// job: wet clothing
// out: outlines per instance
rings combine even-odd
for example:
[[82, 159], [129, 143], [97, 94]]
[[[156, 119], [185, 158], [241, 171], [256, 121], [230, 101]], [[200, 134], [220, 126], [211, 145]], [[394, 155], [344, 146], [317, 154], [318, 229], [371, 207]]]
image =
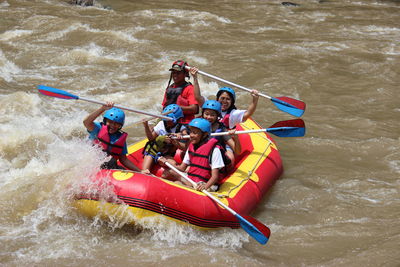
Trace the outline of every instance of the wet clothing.
[[110, 135], [108, 132], [108, 128], [107, 126], [103, 124], [98, 133], [97, 138], [96, 140], [95, 138], [95, 143], [99, 144], [103, 149], [104, 152], [115, 157], [121, 155], [122, 155], [123, 149], [128, 135], [124, 132], [120, 131], [112, 135], [114, 135], [118, 137], [111, 143]]
[[104, 162], [100, 167], [102, 169], [126, 169], [118, 165], [118, 160], [116, 158], [112, 157], [108, 162]]
[[[103, 149], [106, 152], [110, 155], [114, 152], [115, 154], [108, 162], [104, 162], [101, 166], [102, 169], [125, 169], [118, 165], [118, 161], [117, 159], [118, 155], [126, 155], [128, 153], [127, 148], [126, 141], [127, 134], [122, 132], [118, 132], [110, 135], [107, 130], [107, 126], [102, 123], [94, 122], [94, 128], [92, 131], [88, 131], [90, 135], [89, 134], [89, 139], [93, 140], [94, 142], [99, 144]], [[99, 140], [98, 136], [111, 145], [108, 145], [106, 143]], [[112, 146], [112, 145], [117, 143], [118, 147]], [[105, 130], [107, 134], [108, 137], [105, 136]], [[110, 149], [110, 153], [107, 152], [108, 149]], [[125, 141], [122, 143], [123, 138]], [[119, 154], [115, 152], [120, 152]]]
[[[103, 125], [103, 123], [98, 122], [94, 122], [94, 128], [92, 131], [88, 131], [90, 135], [89, 138], [89, 139], [94, 140], [98, 139], [98, 135]], [[109, 135], [110, 139], [108, 143], [113, 144], [118, 141], [118, 139], [122, 136], [123, 132], [117, 132], [117, 133]], [[120, 155], [124, 155], [128, 154], [128, 152], [126, 142], [124, 142]]]

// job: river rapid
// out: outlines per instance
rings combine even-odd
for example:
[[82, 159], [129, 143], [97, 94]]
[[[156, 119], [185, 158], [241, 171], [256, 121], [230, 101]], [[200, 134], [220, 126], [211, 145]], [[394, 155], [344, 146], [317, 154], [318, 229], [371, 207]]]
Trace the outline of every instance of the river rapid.
[[[400, 80], [400, 1], [370, 0], [296, 1], [300, 6], [282, 5], [280, 1], [191, 1], [146, 1], [110, 0], [96, 1], [93, 7], [82, 7], [55, 0], [1, 0], [0, 6], [0, 180], [0, 265], [5, 266], [241, 266], [400, 266], [400, 232], [400, 101], [398, 95]], [[273, 96], [286, 96], [303, 100], [308, 105], [304, 115], [307, 131], [304, 138], [275, 138], [284, 164], [284, 173], [251, 215], [270, 227], [272, 234], [267, 246], [260, 245], [239, 228], [204, 232], [170, 222], [160, 224], [150, 221], [142, 226], [128, 226], [119, 221], [104, 222], [98, 219], [86, 219], [71, 207], [71, 187], [95, 172], [105, 156], [91, 146], [81, 120], [99, 106], [84, 101], [64, 100], [39, 95], [36, 86], [42, 84], [66, 90], [77, 95], [102, 101], [113, 101], [121, 105], [154, 113], [160, 113], [163, 93], [168, 81], [170, 64], [176, 59], [182, 59], [208, 73]], [[280, 111], [267, 99], [261, 99], [253, 118], [265, 128], [280, 120], [286, 120], [294, 118]], [[135, 123], [144, 116], [127, 112], [126, 128], [129, 145], [145, 137], [143, 126]], [[205, 96], [213, 96], [222, 84], [200, 75], [200, 85]], [[237, 107], [246, 109], [251, 99], [248, 93], [237, 89]]]

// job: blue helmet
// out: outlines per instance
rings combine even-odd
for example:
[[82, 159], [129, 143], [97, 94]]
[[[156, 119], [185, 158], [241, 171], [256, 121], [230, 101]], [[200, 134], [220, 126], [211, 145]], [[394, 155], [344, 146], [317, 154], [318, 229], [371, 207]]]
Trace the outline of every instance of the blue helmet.
[[[179, 121], [177, 120], [184, 117], [182, 109], [179, 105], [175, 104], [171, 104], [167, 106], [166, 106], [163, 111], [162, 113], [169, 113], [164, 116], [166, 116], [172, 118], [174, 121], [175, 122]], [[164, 119], [163, 119], [163, 120], [167, 121]]]
[[221, 111], [221, 105], [218, 101], [214, 100], [208, 100], [205, 102], [204, 103], [202, 107], [203, 111], [205, 109], [210, 109], [216, 111], [220, 117]]
[[233, 102], [234, 103], [236, 99], [236, 95], [234, 90], [232, 88], [228, 87], [222, 87], [222, 89], [221, 87], [217, 93], [217, 98], [219, 98], [219, 97], [223, 92], [227, 92], [231, 95]]
[[106, 111], [106, 112], [104, 115], [104, 119], [107, 119], [118, 123], [122, 125], [122, 126], [124, 125], [125, 117], [124, 111], [118, 108], [113, 107], [113, 108], [110, 109]]
[[188, 125], [188, 126], [197, 128], [201, 130], [203, 132], [205, 132], [209, 134], [211, 133], [211, 124], [208, 120], [201, 118], [194, 118]]

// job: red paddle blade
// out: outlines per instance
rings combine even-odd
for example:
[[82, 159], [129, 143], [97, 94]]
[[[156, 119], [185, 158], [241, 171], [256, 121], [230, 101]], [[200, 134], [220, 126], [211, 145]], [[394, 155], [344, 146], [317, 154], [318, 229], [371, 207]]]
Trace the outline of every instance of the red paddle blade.
[[60, 89], [55, 88], [47, 86], [41, 85], [38, 86], [38, 91], [42, 94], [48, 96], [60, 98], [65, 99], [79, 99], [79, 97], [70, 93], [67, 92]]
[[305, 125], [303, 120], [301, 119], [295, 119], [293, 120], [281, 121], [276, 123], [266, 130], [268, 132], [280, 137], [301, 137], [305, 135]]
[[250, 216], [241, 216], [244, 218], [256, 227], [263, 235], [269, 239], [271, 232], [269, 228], [267, 226], [260, 222], [256, 219]]
[[269, 127], [270, 128], [287, 127], [294, 127], [305, 128], [305, 124], [303, 120], [301, 119], [292, 119], [294, 120], [289, 120], [276, 122], [276, 123]]
[[305, 111], [306, 105], [304, 102], [288, 97], [274, 97], [270, 99], [272, 100], [272, 102], [281, 110], [290, 114], [294, 116], [301, 117]]

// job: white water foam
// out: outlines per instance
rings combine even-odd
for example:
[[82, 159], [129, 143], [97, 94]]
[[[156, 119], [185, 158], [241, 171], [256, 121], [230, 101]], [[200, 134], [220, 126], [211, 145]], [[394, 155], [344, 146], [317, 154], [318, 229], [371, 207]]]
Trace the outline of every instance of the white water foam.
[[3, 32], [5, 33], [0, 34], [0, 40], [5, 41], [12, 40], [10, 39], [15, 39], [19, 37], [29, 35], [33, 33], [33, 31], [31, 30], [11, 30], [7, 31]]
[[128, 56], [126, 52], [119, 55], [111, 51], [107, 51], [102, 47], [93, 43], [73, 49], [63, 53], [59, 56], [57, 62], [66, 65], [75, 64], [73, 65], [89, 64], [87, 65], [98, 63], [104, 63], [108, 61], [124, 62], [128, 62]]
[[21, 69], [15, 64], [7, 58], [4, 54], [2, 50], [0, 50], [0, 77], [4, 79], [6, 82], [10, 82], [13, 81], [13, 75], [17, 74], [21, 72]]

